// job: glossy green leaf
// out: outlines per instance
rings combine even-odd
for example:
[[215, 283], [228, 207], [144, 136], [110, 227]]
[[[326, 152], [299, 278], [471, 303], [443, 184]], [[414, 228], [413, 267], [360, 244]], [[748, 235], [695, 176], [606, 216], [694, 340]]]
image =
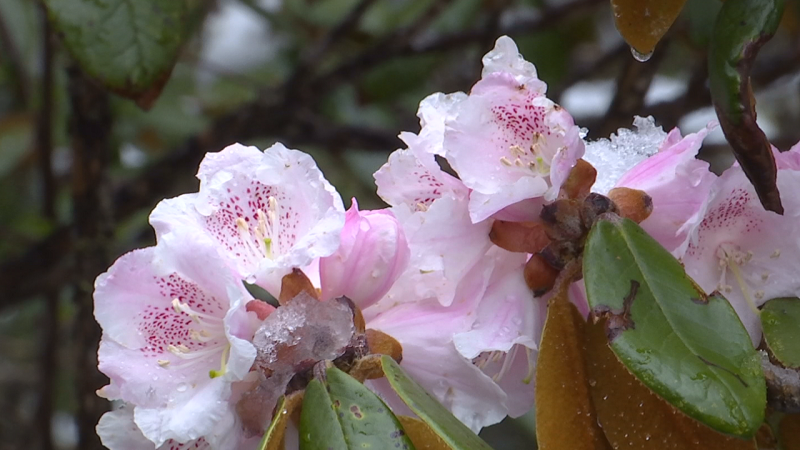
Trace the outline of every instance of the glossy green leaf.
[[301, 450], [354, 449], [390, 449], [413, 450], [414, 446], [404, 432], [401, 424], [388, 407], [371, 391], [362, 384], [337, 368], [333, 367], [327, 370], [327, 379], [325, 384], [315, 378], [306, 389], [300, 424], [300, 446]]
[[608, 318], [606, 331], [613, 351], [627, 368], [648, 387], [688, 415], [723, 433], [745, 437], [753, 437], [763, 421], [766, 404], [765, 381], [758, 356], [745, 329], [727, 300], [717, 294], [708, 296], [687, 276], [680, 263], [634, 222], [608, 214], [591, 229], [585, 249], [583, 267], [588, 299], [594, 315]]
[[300, 450], [348, 450], [341, 424], [338, 419], [336, 411], [333, 406], [333, 402], [321, 380], [313, 379], [306, 388], [302, 408], [299, 428]]
[[768, 301], [763, 305], [760, 317], [764, 334], [764, 338], [773, 356], [786, 367], [800, 369], [800, 298], [779, 298]]
[[768, 139], [756, 122], [755, 101], [749, 79], [750, 69], [759, 50], [774, 34], [780, 22], [784, 7], [784, 0], [727, 0], [717, 16], [712, 35], [709, 53], [709, 88], [721, 127], [738, 161], [754, 186], [763, 206], [782, 215], [783, 209], [776, 183], [777, 169]]
[[454, 450], [492, 450], [489, 446], [454, 416], [416, 382], [408, 376], [398, 363], [388, 356], [382, 356], [381, 362], [386, 377], [392, 387], [399, 396], [420, 419], [424, 422]]
[[205, 2], [197, 0], [45, 0], [50, 17], [69, 51], [85, 72], [116, 93], [135, 100], [144, 108], [151, 106], [169, 77], [181, 47], [202, 17]]

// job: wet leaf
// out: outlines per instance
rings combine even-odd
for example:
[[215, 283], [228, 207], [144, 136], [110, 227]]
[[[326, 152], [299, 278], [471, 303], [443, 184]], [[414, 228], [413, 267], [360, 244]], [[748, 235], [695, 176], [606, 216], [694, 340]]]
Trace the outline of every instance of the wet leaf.
[[372, 448], [377, 449], [388, 448], [404, 450], [413, 450], [414, 446], [406, 435], [399, 421], [381, 399], [362, 384], [337, 368], [333, 367], [327, 369], [327, 378], [325, 382], [315, 379], [307, 387], [301, 415], [300, 430], [300, 449], [355, 449]]
[[287, 397], [281, 397], [278, 402], [275, 409], [275, 414], [259, 445], [259, 450], [282, 450], [283, 439], [285, 434], [285, 430], [289, 420], [297, 409], [302, 404], [303, 398], [303, 391], [298, 391], [291, 394]]
[[606, 331], [612, 349], [625, 366], [650, 389], [687, 414], [721, 432], [751, 438], [763, 422], [766, 403], [766, 387], [759, 356], [753, 347], [750, 338], [730, 304], [720, 295], [706, 295], [685, 273], [680, 263], [634, 222], [614, 215], [605, 215], [593, 227], [588, 237], [584, 255], [584, 276], [588, 300], [595, 316], [607, 318]]
[[768, 301], [763, 305], [760, 317], [763, 329], [764, 339], [773, 357], [779, 361], [783, 366], [800, 369], [800, 322], [800, 298], [779, 298]]
[[303, 402], [299, 430], [301, 450], [348, 450], [342, 428], [332, 401], [323, 382], [318, 379], [314, 379], [306, 386]]
[[722, 7], [714, 25], [709, 52], [709, 88], [721, 127], [738, 161], [754, 187], [764, 208], [782, 214], [783, 208], [776, 184], [777, 170], [769, 141], [756, 122], [755, 102], [749, 77], [751, 67], [759, 50], [773, 35], [780, 21], [784, 6], [784, 0], [727, 0]]
[[590, 385], [584, 357], [583, 343], [586, 323], [574, 305], [567, 300], [565, 293], [560, 293], [549, 305], [539, 351], [535, 383], [536, 421], [536, 430], [538, 445], [543, 449], [551, 449], [598, 450], [611, 448], [598, 424], [589, 391]]
[[620, 33], [633, 50], [641, 55], [638, 59], [646, 59], [653, 51], [655, 47], [680, 13], [686, 0], [611, 0], [616, 26]]
[[389, 356], [383, 355], [381, 360], [386, 377], [392, 387], [405, 404], [448, 445], [455, 450], [492, 450], [489, 446], [454, 416], [415, 381], [409, 377], [396, 361]]
[[653, 393], [623, 366], [609, 347], [605, 331], [605, 321], [588, 326], [586, 334], [586, 357], [590, 380], [591, 393], [598, 420], [607, 438], [616, 450], [756, 450], [753, 440], [745, 440], [722, 434], [687, 416]]
[[451, 447], [424, 422], [417, 418], [406, 416], [397, 416], [406, 433], [413, 443], [417, 450], [451, 450]]
[[199, 23], [205, 9], [204, 2], [197, 0], [172, 0], [168, 1], [152, 0], [45, 0], [49, 15], [69, 51], [87, 74], [118, 94], [135, 100], [140, 107], [147, 109], [153, 104], [168, 80], [180, 49], [195, 27]]

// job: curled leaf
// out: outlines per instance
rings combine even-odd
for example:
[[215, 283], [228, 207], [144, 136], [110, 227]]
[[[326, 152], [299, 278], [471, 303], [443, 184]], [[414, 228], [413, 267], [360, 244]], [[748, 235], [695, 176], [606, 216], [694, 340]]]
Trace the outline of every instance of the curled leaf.
[[784, 7], [784, 0], [727, 0], [722, 7], [714, 26], [709, 53], [709, 88], [721, 127], [739, 163], [754, 187], [764, 208], [783, 215], [783, 208], [776, 183], [777, 169], [769, 141], [756, 122], [755, 100], [750, 82], [750, 70], [761, 46], [770, 40], [780, 22]]
[[275, 413], [270, 424], [259, 445], [259, 450], [279, 450], [283, 448], [283, 440], [289, 419], [297, 412], [303, 400], [303, 391], [298, 391], [283, 397], [281, 397], [275, 409]]

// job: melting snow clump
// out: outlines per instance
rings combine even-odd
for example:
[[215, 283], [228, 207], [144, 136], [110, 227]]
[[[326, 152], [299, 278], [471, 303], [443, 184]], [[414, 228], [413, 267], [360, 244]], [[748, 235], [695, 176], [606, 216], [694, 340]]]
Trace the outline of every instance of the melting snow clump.
[[270, 420], [269, 416], [281, 395], [285, 393], [290, 382], [295, 375], [310, 370], [318, 361], [335, 359], [343, 354], [354, 335], [353, 312], [347, 304], [339, 301], [319, 301], [302, 292], [286, 304], [278, 308], [266, 318], [255, 334], [253, 343], [257, 351], [255, 363], [257, 381], [242, 396], [237, 405], [237, 411], [248, 434], [253, 436], [263, 432]]
[[660, 146], [665, 140], [667, 135], [660, 126], [656, 126], [652, 116], [645, 118], [636, 115], [632, 124], [636, 127], [635, 131], [621, 128], [608, 139], [603, 138], [587, 143], [584, 159], [593, 165], [597, 170], [598, 175], [592, 191], [603, 194], [607, 193], [626, 172], [640, 162], [657, 153]]

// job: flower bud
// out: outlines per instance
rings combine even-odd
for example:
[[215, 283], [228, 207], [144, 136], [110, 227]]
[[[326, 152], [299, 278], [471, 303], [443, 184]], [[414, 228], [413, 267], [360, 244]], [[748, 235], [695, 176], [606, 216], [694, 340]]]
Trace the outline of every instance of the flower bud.
[[489, 235], [490, 240], [499, 247], [512, 252], [539, 253], [550, 241], [545, 230], [545, 225], [540, 221], [514, 222], [499, 220], [495, 220], [492, 225]]
[[533, 293], [535, 297], [540, 297], [552, 289], [560, 270], [554, 268], [540, 255], [534, 254], [525, 265], [524, 272], [524, 278], [526, 283]]
[[407, 266], [410, 256], [410, 250], [402, 229], [393, 214], [385, 210], [359, 212], [355, 198], [353, 204], [346, 214], [345, 224], [341, 234], [341, 245], [335, 253], [320, 260], [320, 275], [323, 299], [330, 299], [342, 296], [350, 298], [359, 308], [363, 309], [380, 300]]
[[589, 194], [592, 186], [596, 180], [597, 176], [597, 170], [588, 162], [583, 159], [578, 159], [575, 165], [570, 172], [568, 178], [560, 188], [567, 198], [576, 199], [580, 199]]
[[653, 203], [652, 199], [648, 194], [641, 190], [622, 187], [612, 189], [607, 196], [618, 206], [619, 214], [636, 222], [640, 223], [649, 217], [653, 209]]

